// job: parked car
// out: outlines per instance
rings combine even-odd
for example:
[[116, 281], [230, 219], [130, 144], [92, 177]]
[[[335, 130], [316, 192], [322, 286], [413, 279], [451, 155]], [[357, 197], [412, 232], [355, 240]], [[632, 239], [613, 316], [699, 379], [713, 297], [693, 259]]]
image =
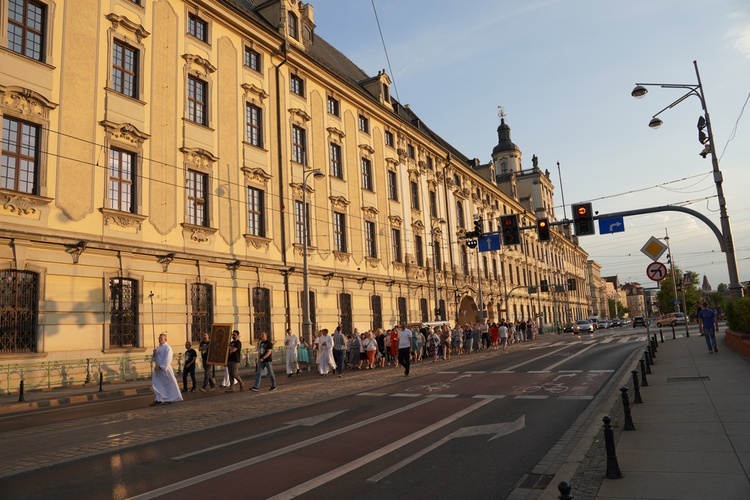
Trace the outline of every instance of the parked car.
[[605, 319], [600, 319], [597, 324], [597, 329], [606, 329], [611, 327], [611, 325], [609, 321]]
[[632, 320], [631, 318], [622, 318], [621, 320], [621, 324], [622, 326], [626, 326], [631, 324]]
[[667, 326], [684, 325], [686, 321], [685, 313], [676, 312], [667, 314], [662, 318], [657, 321], [657, 327]]
[[643, 316], [635, 316], [632, 321], [632, 325], [634, 329], [635, 328], [639, 326], [644, 327], [650, 324], [650, 320], [649, 320]]
[[610, 320], [610, 326], [613, 327], [620, 327], [622, 324], [621, 320], [618, 318], [614, 318]]
[[576, 322], [576, 328], [577, 326], [579, 332], [584, 333], [592, 333], [596, 330], [594, 326], [590, 321], [586, 320], [580, 320]]

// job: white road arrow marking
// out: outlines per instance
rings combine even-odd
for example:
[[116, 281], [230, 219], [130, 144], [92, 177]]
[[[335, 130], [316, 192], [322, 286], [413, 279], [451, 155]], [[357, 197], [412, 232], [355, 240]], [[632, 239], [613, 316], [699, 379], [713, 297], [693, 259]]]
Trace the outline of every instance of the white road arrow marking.
[[285, 426], [265, 432], [242, 438], [199, 450], [171, 458], [173, 460], [181, 460], [196, 455], [244, 442], [287, 430], [296, 426], [313, 426], [338, 415], [347, 410], [343, 410], [336, 412], [328, 413], [297, 420], [285, 423]]
[[461, 428], [411, 456], [373, 476], [366, 480], [372, 483], [377, 482], [395, 472], [442, 445], [455, 438], [479, 436], [480, 435], [495, 434], [487, 441], [490, 441], [525, 428], [525, 415], [523, 415], [513, 422], [507, 422], [470, 427]]
[[574, 373], [565, 373], [567, 374], [562, 374], [553, 379], [553, 382], [558, 380], [558, 379], [570, 377], [574, 377], [577, 375]]
[[465, 374], [450, 380], [451, 381], [456, 381], [463, 378], [470, 378], [471, 376], [471, 374]]

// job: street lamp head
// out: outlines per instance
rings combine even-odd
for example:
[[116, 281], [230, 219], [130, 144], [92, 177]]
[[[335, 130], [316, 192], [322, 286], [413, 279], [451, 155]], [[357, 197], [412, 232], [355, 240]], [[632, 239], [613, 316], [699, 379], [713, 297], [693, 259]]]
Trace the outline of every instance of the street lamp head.
[[316, 178], [321, 178], [325, 177], [325, 174], [320, 169], [316, 169], [313, 173], [313, 177]]
[[663, 123], [663, 121], [657, 117], [653, 117], [650, 121], [648, 126], [651, 128], [656, 129], [660, 127]]
[[632, 90], [631, 95], [632, 96], [639, 99], [643, 97], [648, 93], [648, 89], [642, 85], [638, 85]]

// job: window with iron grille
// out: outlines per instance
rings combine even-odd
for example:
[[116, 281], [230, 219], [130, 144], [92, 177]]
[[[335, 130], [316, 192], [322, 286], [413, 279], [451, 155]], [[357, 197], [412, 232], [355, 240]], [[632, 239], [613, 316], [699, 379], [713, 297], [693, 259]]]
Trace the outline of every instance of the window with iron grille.
[[45, 58], [44, 50], [46, 31], [46, 22], [47, 8], [45, 4], [31, 0], [9, 0], [8, 5], [8, 48], [13, 51], [35, 60], [44, 62]]
[[292, 157], [293, 161], [305, 165], [307, 164], [306, 157], [306, 130], [296, 125], [292, 127], [292, 148], [293, 146]]
[[335, 250], [341, 252], [348, 252], [347, 244], [346, 223], [346, 216], [344, 213], [334, 212], [333, 216], [334, 230], [334, 240]]
[[388, 192], [388, 196], [390, 200], [398, 201], [398, 182], [397, 173], [391, 170], [387, 170]]
[[0, 186], [4, 189], [30, 194], [38, 194], [39, 156], [39, 137], [40, 127], [34, 124], [3, 116], [2, 143], [2, 164], [0, 176], [1, 182]]
[[420, 235], [414, 235], [415, 256], [415, 260], [418, 267], [424, 267], [424, 252], [423, 237]]
[[370, 160], [366, 158], [361, 158], [362, 185], [362, 188], [371, 191], [374, 189], [372, 174], [372, 164]]
[[253, 336], [257, 339], [260, 333], [267, 332], [270, 339], [272, 337], [271, 328], [271, 320], [270, 289], [255, 287], [252, 291], [253, 319]]
[[430, 321], [429, 320], [428, 302], [426, 298], [421, 298], [419, 304], [420, 302], [420, 307], [421, 321], [424, 322]]
[[188, 34], [204, 42], [208, 42], [208, 23], [195, 14], [188, 14]]
[[37, 352], [36, 335], [38, 322], [39, 286], [39, 275], [33, 272], [13, 269], [0, 270], [0, 353], [4, 354]]
[[398, 297], [397, 300], [398, 318], [399, 316], [399, 324], [407, 324], [408, 320], [407, 311], [407, 299], [404, 297]]
[[352, 304], [351, 295], [346, 293], [341, 293], [339, 296], [339, 303], [342, 332], [345, 336], [351, 334], [353, 331]]
[[415, 210], [421, 210], [419, 195], [419, 186], [417, 182], [411, 181], [410, 182], [411, 204], [411, 208]]
[[264, 191], [253, 187], [248, 187], [248, 234], [253, 236], [266, 237], [265, 226], [264, 197]]
[[188, 120], [201, 125], [208, 126], [208, 83], [192, 75], [188, 77]]
[[244, 56], [244, 65], [249, 68], [257, 72], [262, 73], [262, 55], [258, 52], [249, 47], [245, 47]]
[[257, 147], [262, 148], [264, 144], [263, 137], [263, 118], [262, 109], [259, 107], [248, 103], [246, 106], [246, 139], [249, 144]]
[[188, 179], [187, 222], [193, 225], [209, 227], [208, 206], [206, 197], [208, 192], [208, 175], [192, 170], [188, 170]]
[[377, 258], [377, 239], [376, 226], [374, 222], [370, 221], [365, 221], [365, 227], [366, 251], [368, 257]]
[[300, 201], [295, 201], [295, 243], [302, 245], [307, 238], [307, 245], [312, 245], [312, 241], [310, 227], [310, 205], [306, 204], [307, 211], [305, 209], [305, 205]]
[[373, 295], [370, 300], [371, 304], [371, 308], [373, 316], [372, 323], [372, 328], [375, 329], [383, 328], [382, 298], [382, 297], [377, 295]]
[[115, 41], [113, 45], [112, 62], [112, 88], [117, 92], [136, 99], [139, 97], [138, 79], [139, 61], [139, 51], [132, 47], [119, 41]]
[[204, 333], [211, 334], [213, 325], [213, 289], [212, 285], [201, 283], [193, 283], [190, 290], [191, 316], [191, 342], [200, 342]]
[[136, 181], [137, 154], [116, 148], [110, 148], [109, 161], [109, 187], [108, 191], [109, 203], [109, 208], [124, 212], [137, 213], [136, 192]]
[[393, 261], [396, 262], [403, 262], [403, 258], [401, 236], [401, 230], [393, 228], [391, 230]]
[[335, 143], [330, 143], [329, 146], [330, 161], [330, 165], [331, 175], [339, 179], [343, 179], [342, 154], [341, 146]]
[[138, 307], [138, 281], [128, 278], [112, 278], [109, 282], [110, 306], [110, 316], [109, 343], [110, 347], [138, 347], [139, 316]]

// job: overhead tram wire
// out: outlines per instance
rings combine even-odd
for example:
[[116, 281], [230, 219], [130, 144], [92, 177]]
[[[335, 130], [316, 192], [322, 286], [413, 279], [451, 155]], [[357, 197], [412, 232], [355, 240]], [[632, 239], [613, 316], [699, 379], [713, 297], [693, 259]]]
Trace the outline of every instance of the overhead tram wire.
[[381, 41], [383, 48], [390, 76], [396, 97], [399, 102], [401, 102], [396, 83], [395, 75], [392, 68], [386, 45], [380, 23], [375, 4], [375, 0], [371, 0], [371, 2], [376, 22]]

